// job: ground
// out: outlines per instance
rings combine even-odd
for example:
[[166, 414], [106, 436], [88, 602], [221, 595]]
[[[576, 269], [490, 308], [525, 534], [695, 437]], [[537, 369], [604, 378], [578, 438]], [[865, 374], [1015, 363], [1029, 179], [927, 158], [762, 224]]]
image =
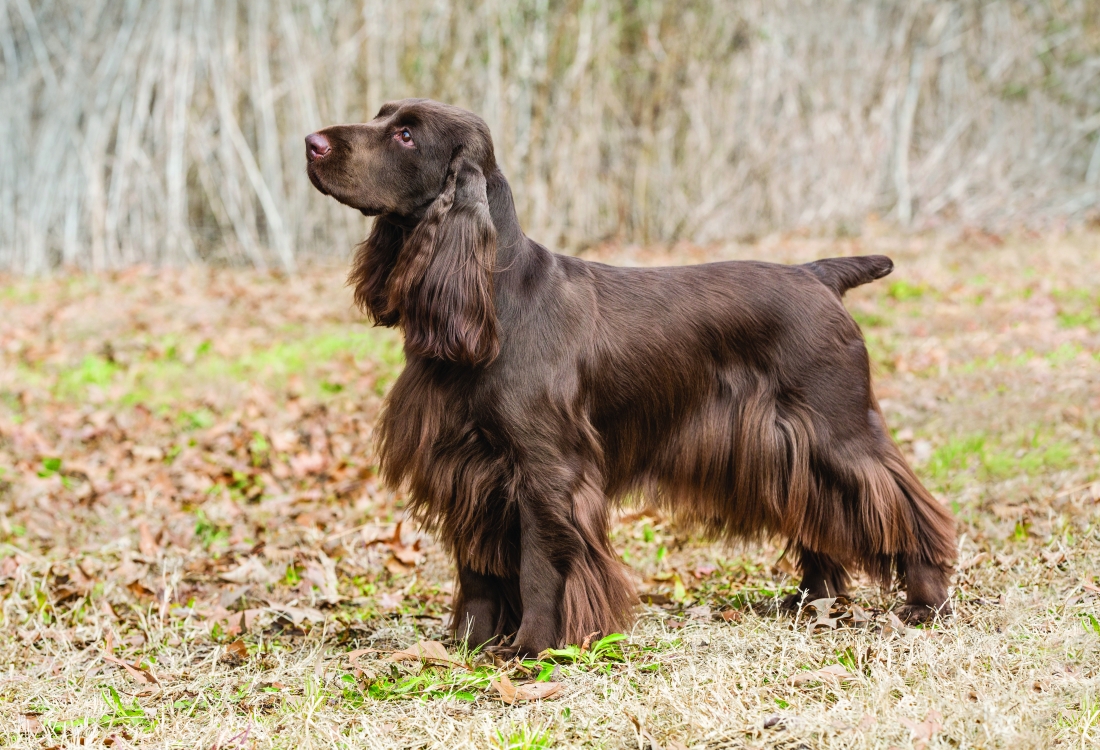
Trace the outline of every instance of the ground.
[[886, 251], [898, 265], [892, 276], [851, 293], [846, 303], [867, 334], [879, 396], [896, 438], [928, 487], [959, 517], [959, 565], [952, 595], [955, 616], [929, 627], [909, 629], [888, 614], [900, 596], [862, 584], [851, 601], [821, 602], [798, 618], [776, 615], [773, 603], [796, 583], [779, 541], [737, 548], [693, 538], [660, 516], [624, 508], [613, 536], [645, 600], [631, 632], [515, 665], [458, 649], [446, 639], [451, 569], [438, 547], [402, 517], [403, 497], [377, 480], [371, 426], [402, 361], [398, 335], [363, 324], [337, 267], [312, 268], [295, 276], [217, 268], [0, 280], [0, 745], [18, 748], [88, 747], [255, 748], [343, 747], [1084, 748], [1100, 744], [1100, 237], [1087, 233], [1042, 237], [877, 237], [843, 239], [775, 238], [754, 245], [653, 251], [607, 247], [589, 254], [618, 263], [651, 264], [749, 257], [799, 262], [829, 255]]

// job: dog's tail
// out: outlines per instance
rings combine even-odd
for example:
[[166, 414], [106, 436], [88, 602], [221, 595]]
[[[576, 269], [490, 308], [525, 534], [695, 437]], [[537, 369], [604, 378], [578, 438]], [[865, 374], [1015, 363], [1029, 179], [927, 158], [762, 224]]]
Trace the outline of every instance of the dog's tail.
[[893, 269], [892, 259], [882, 255], [870, 255], [868, 256], [829, 258], [808, 263], [802, 266], [810, 271], [824, 284], [841, 297], [851, 288], [865, 284], [888, 275]]

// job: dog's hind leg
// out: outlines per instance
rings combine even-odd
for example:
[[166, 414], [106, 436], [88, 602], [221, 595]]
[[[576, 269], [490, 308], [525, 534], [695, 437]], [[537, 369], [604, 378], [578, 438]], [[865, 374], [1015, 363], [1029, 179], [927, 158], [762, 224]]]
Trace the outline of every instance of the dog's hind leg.
[[899, 453], [895, 452], [885, 463], [908, 504], [911, 531], [906, 548], [894, 557], [898, 577], [906, 592], [906, 603], [898, 609], [898, 616], [909, 622], [924, 622], [940, 614], [949, 614], [948, 589], [956, 552], [956, 539], [954, 521], [948, 512], [920, 483]]
[[906, 462], [895, 444], [885, 436], [885, 426], [879, 413], [872, 410], [870, 419], [879, 426], [884, 454], [881, 461], [896, 489], [892, 496], [901, 507], [894, 510], [903, 532], [897, 535], [895, 549], [882, 551], [892, 553], [898, 578], [906, 592], [906, 603], [897, 611], [900, 617], [910, 622], [924, 622], [940, 614], [949, 614], [948, 587], [956, 554], [956, 534], [954, 520], [948, 510], [941, 505], [921, 483]]
[[898, 608], [897, 613], [902, 620], [912, 623], [926, 622], [938, 615], [948, 615], [951, 609], [948, 599], [948, 585], [950, 578], [950, 569], [921, 557], [922, 556], [899, 556], [897, 561], [898, 575], [904, 586], [907, 598], [905, 604]]
[[798, 555], [802, 577], [797, 593], [786, 596], [781, 605], [783, 610], [794, 611], [817, 599], [848, 595], [849, 576], [842, 563], [829, 555], [823, 553], [802, 549]]

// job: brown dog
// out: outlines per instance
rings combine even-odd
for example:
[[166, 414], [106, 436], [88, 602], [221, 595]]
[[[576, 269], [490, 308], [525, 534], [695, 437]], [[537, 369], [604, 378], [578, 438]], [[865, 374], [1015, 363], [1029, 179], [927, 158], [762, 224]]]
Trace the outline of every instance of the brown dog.
[[402, 327], [407, 364], [392, 390], [379, 425], [382, 472], [390, 483], [409, 487], [411, 509], [453, 554], [458, 569], [453, 628], [473, 645], [494, 642], [508, 652], [528, 654], [627, 626], [636, 597], [608, 540], [608, 512], [613, 502], [642, 493], [677, 516], [730, 539], [781, 534], [789, 540], [803, 573], [798, 600], [845, 594], [849, 570], [862, 569], [887, 586], [895, 571], [908, 591], [902, 615], [920, 620], [945, 607], [956, 542], [952, 517], [921, 485], [890, 438], [871, 388], [868, 357], [860, 330], [840, 301], [846, 290], [890, 273], [892, 262], [883, 256], [827, 259], [797, 267], [738, 261], [659, 269], [619, 268], [554, 254], [523, 234], [485, 122], [465, 110], [421, 99], [388, 103], [370, 123], [330, 127], [307, 137], [308, 176], [319, 191], [376, 218], [372, 234], [358, 249], [350, 277], [358, 304], [379, 325]]

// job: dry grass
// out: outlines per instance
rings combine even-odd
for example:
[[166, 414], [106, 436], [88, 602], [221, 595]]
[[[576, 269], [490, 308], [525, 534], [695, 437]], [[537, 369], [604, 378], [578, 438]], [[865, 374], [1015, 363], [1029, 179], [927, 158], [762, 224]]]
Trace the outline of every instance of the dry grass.
[[[894, 276], [851, 294], [848, 304], [867, 332], [884, 408], [924, 481], [957, 511], [963, 531], [952, 619], [927, 630], [897, 629], [886, 611], [897, 599], [865, 587], [837, 611], [868, 614], [870, 621], [819, 624], [772, 615], [768, 604], [794, 584], [776, 546], [733, 549], [682, 536], [662, 518], [629, 512], [616, 527], [615, 541], [650, 600], [624, 642], [523, 668], [452, 650], [448, 663], [386, 662], [384, 653], [444, 635], [449, 567], [433, 541], [395, 524], [402, 498], [377, 486], [369, 435], [382, 393], [400, 366], [397, 338], [358, 324], [338, 268], [316, 268], [289, 279], [259, 272], [188, 270], [3, 282], [0, 294], [0, 745], [15, 747], [463, 747], [1088, 748], [1100, 741], [1100, 362], [1100, 237], [1094, 234], [1007, 241], [977, 234], [962, 241], [876, 238], [870, 226], [860, 241], [830, 242], [786, 237], [749, 247], [681, 248], [668, 252], [607, 248], [602, 257], [643, 264], [749, 256], [799, 261], [827, 254], [886, 250], [899, 264]], [[564, 687], [553, 699], [510, 706], [488, 684], [505, 672], [518, 684], [541, 673]]]

